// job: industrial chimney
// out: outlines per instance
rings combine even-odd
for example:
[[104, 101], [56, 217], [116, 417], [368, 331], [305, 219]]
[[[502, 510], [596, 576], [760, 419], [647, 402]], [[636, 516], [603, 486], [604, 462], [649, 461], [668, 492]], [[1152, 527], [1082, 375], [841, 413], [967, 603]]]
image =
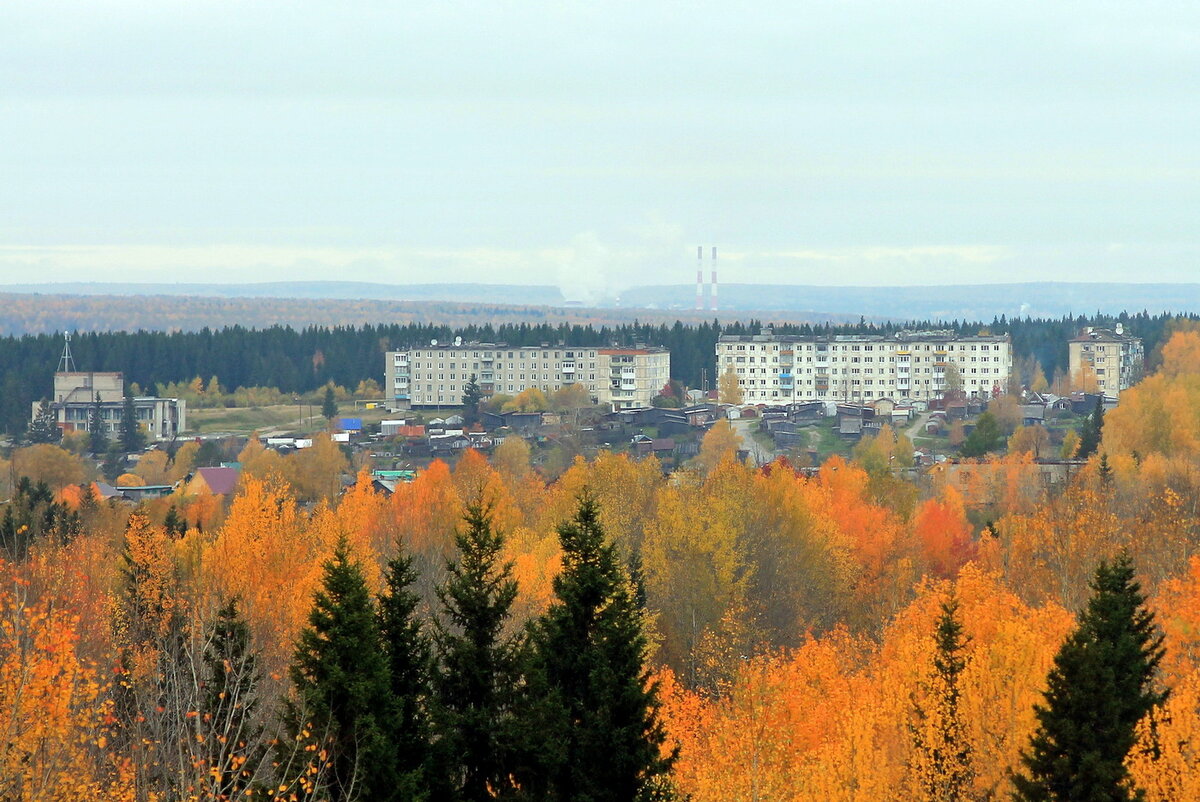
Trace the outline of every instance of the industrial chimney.
[[716, 246], [712, 246], [711, 253], [712, 264], [711, 277], [711, 311], [718, 311], [718, 288], [716, 264], [717, 258], [717, 250]]
[[698, 312], [703, 310], [703, 266], [702, 262], [703, 258], [703, 246], [697, 246], [697, 268], [696, 291], [695, 308]]

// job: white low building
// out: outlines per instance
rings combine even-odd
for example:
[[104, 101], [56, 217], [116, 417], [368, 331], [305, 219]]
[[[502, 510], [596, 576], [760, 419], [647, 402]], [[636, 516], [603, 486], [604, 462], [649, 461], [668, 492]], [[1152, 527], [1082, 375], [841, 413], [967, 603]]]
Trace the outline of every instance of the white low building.
[[[59, 428], [64, 432], [89, 431], [94, 409], [98, 410], [100, 422], [111, 440], [119, 435], [125, 404], [123, 375], [118, 372], [56, 372], [54, 379], [54, 395], [49, 401], [51, 410], [55, 413]], [[135, 417], [151, 441], [170, 440], [186, 429], [186, 403], [183, 399], [137, 396], [132, 399]], [[40, 407], [40, 402], [33, 402], [31, 420], [37, 417]]]

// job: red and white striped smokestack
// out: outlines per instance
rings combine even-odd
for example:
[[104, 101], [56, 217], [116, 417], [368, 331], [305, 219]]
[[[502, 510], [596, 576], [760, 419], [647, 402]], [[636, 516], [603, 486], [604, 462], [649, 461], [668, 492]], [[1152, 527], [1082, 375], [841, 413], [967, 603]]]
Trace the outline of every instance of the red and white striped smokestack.
[[711, 281], [711, 311], [718, 311], [718, 288], [716, 264], [717, 260], [717, 250], [716, 246], [712, 246], [711, 255], [712, 260]]
[[703, 298], [703, 266], [702, 262], [703, 258], [703, 246], [697, 246], [697, 259], [698, 257], [697, 269], [695, 310], [702, 311], [704, 307]]

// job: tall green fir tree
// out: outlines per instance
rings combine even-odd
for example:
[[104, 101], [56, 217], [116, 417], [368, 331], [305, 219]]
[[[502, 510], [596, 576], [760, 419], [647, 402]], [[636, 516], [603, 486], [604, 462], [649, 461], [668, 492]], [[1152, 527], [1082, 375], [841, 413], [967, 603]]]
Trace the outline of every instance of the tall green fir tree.
[[1013, 778], [1018, 802], [1125, 802], [1143, 797], [1132, 785], [1124, 762], [1135, 741], [1135, 725], [1151, 708], [1165, 701], [1166, 693], [1155, 689], [1154, 676], [1164, 653], [1161, 635], [1134, 575], [1134, 566], [1126, 553], [1111, 563], [1101, 563], [1091, 583], [1092, 594], [1075, 630], [1061, 646], [1048, 677], [1044, 703], [1035, 708], [1039, 726], [1022, 758], [1023, 772]]
[[1080, 433], [1080, 441], [1077, 453], [1077, 459], [1087, 459], [1097, 452], [1101, 443], [1104, 421], [1103, 399], [1099, 398], [1093, 411], [1085, 422]]
[[31, 443], [38, 444], [47, 444], [58, 443], [62, 437], [62, 432], [58, 425], [56, 414], [48, 400], [42, 399], [39, 405], [38, 411], [28, 427], [28, 438]]
[[479, 421], [480, 415], [479, 406], [483, 398], [483, 393], [475, 374], [471, 374], [468, 381], [463, 388], [462, 400], [464, 425], [468, 427], [472, 426]]
[[100, 455], [105, 454], [109, 446], [109, 440], [106, 429], [106, 425], [103, 419], [99, 393], [97, 394], [89, 410], [88, 437], [88, 450], [94, 455]]
[[332, 422], [338, 413], [334, 389], [331, 383], [325, 387], [325, 392], [322, 404], [322, 414], [328, 422]]
[[554, 581], [555, 602], [533, 627], [529, 680], [530, 691], [539, 695], [529, 719], [542, 737], [531, 764], [532, 775], [527, 784], [538, 799], [583, 802], [623, 802], [672, 798], [668, 777], [675, 756], [662, 756], [666, 733], [658, 714], [659, 701], [645, 662], [647, 645], [642, 612], [616, 548], [603, 531], [596, 502], [585, 492], [572, 519], [557, 527], [563, 555], [563, 570]]
[[504, 634], [518, 590], [510, 564], [500, 561], [505, 537], [494, 529], [490, 510], [477, 504], [466, 507], [463, 527], [455, 534], [459, 557], [447, 564], [448, 578], [437, 590], [443, 614], [435, 623], [434, 642], [439, 669], [434, 681], [433, 719], [435, 738], [434, 768], [429, 774], [432, 799], [476, 802], [514, 796], [512, 778], [521, 646], [518, 636]]
[[[388, 738], [392, 690], [387, 657], [381, 649], [377, 612], [359, 564], [353, 561], [344, 535], [325, 565], [321, 588], [315, 595], [308, 626], [301, 632], [290, 671], [295, 693], [285, 704], [284, 723], [290, 740], [278, 756], [284, 781], [312, 792], [307, 784], [316, 783], [315, 796], [337, 802], [356, 800], [383, 802], [399, 798], [395, 748]], [[297, 759], [292, 744], [308, 741], [312, 762]]]
[[391, 685], [391, 707], [387, 720], [397, 760], [398, 798], [415, 801], [425, 799], [428, 785], [426, 775], [429, 769], [431, 732], [428, 709], [430, 704], [432, 669], [432, 645], [418, 616], [419, 596], [411, 589], [417, 577], [412, 558], [400, 552], [386, 565], [384, 590], [379, 599], [379, 625], [383, 649], [388, 661]]
[[910, 769], [920, 794], [919, 798], [931, 802], [965, 802], [974, 798], [974, 779], [973, 752], [960, 708], [962, 675], [967, 665], [965, 652], [969, 639], [964, 635], [958, 612], [959, 606], [956, 598], [952, 597], [943, 604], [934, 635], [935, 648], [932, 675], [925, 685], [925, 701], [915, 705], [910, 729], [914, 749]]
[[112, 442], [109, 446], [101, 465], [101, 473], [108, 482], [114, 482], [121, 474], [125, 472], [126, 462], [125, 456], [122, 452], [118, 443]]
[[146, 438], [138, 422], [134, 402], [132, 395], [127, 394], [124, 399], [121, 418], [119, 436], [121, 449], [127, 453], [141, 450], [145, 445]]

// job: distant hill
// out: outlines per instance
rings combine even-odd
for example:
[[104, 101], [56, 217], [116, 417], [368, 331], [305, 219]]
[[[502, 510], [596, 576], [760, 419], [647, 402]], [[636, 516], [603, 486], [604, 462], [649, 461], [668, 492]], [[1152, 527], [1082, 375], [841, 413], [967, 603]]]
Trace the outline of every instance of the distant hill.
[[63, 295], [160, 296], [189, 296], [215, 298], [292, 298], [317, 299], [479, 302], [544, 305], [555, 306], [564, 304], [565, 300], [557, 287], [538, 285], [452, 284], [445, 283], [400, 285], [347, 281], [301, 281], [235, 284], [181, 283], [177, 284], [78, 282], [0, 285], [0, 292]]
[[[721, 311], [754, 310], [819, 310], [827, 313], [908, 320], [954, 320], [989, 321], [1001, 315], [1057, 318], [1068, 315], [1115, 314], [1122, 312], [1200, 312], [1200, 284], [1133, 284], [1042, 282], [1008, 284], [880, 287], [728, 284], [719, 286]], [[694, 303], [695, 285], [640, 286], [621, 293], [621, 306], [689, 309]]]
[[[300, 328], [312, 325], [325, 327], [417, 323], [458, 326], [513, 323], [563, 323], [602, 326], [636, 322], [673, 324], [677, 319], [690, 324], [715, 318], [711, 312], [618, 308], [598, 309], [594, 308], [481, 302], [372, 300], [312, 298], [244, 297], [203, 297], [168, 295], [61, 295], [0, 292], [0, 335], [42, 334], [65, 331], [192, 331], [238, 325], [260, 329], [279, 324]], [[858, 321], [858, 316], [779, 311], [762, 314], [762, 318], [778, 322], [844, 323]], [[751, 315], [732, 312], [720, 315], [727, 322]]]
[[[728, 284], [720, 286], [721, 312], [769, 319], [771, 311], [810, 320], [864, 316], [873, 319], [914, 320], [966, 320], [989, 321], [998, 315], [1044, 317], [1100, 313], [1200, 311], [1200, 283], [1189, 284], [1040, 282], [976, 285], [908, 286], [883, 287]], [[35, 293], [58, 296], [183, 296], [212, 299], [303, 299], [316, 301], [417, 302], [474, 303], [583, 309], [567, 300], [556, 286], [540, 285], [456, 284], [447, 283], [403, 285], [342, 281], [309, 281], [236, 284], [80, 283], [0, 285], [0, 293]], [[636, 286], [598, 304], [597, 308], [651, 309], [693, 314], [695, 285]]]

